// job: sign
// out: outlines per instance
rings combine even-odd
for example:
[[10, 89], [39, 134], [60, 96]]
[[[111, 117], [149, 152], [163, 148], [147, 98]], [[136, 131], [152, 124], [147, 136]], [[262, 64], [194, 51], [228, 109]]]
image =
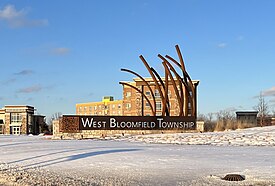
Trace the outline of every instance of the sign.
[[[171, 116], [86, 116], [76, 115], [74, 116], [63, 116], [62, 124], [67, 130], [71, 127], [67, 125], [74, 125], [74, 126], [78, 125], [78, 127], [74, 127], [74, 129], [78, 128], [78, 130], [196, 130], [195, 117]], [[74, 118], [73, 120], [70, 118]]]

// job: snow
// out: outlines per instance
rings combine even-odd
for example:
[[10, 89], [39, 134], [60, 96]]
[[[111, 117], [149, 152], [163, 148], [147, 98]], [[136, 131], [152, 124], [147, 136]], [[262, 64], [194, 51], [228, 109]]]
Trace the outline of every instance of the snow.
[[[195, 133], [165, 134], [121, 137], [114, 140], [78, 140], [52, 140], [48, 137], [42, 136], [0, 136], [0, 173], [7, 168], [19, 170], [36, 170], [44, 173], [46, 172], [58, 175], [59, 177], [74, 180], [84, 180], [87, 184], [95, 183], [99, 185], [275, 185], [275, 147], [274, 143], [275, 127], [271, 127], [253, 128], [249, 129], [234, 131], [206, 133]], [[246, 180], [239, 182], [230, 182], [219, 179], [230, 173], [237, 173], [245, 176]]]

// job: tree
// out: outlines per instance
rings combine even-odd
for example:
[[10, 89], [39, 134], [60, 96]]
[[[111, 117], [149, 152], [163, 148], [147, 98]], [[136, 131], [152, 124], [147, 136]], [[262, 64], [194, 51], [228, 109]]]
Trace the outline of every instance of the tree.
[[227, 129], [231, 129], [235, 130], [237, 127], [235, 115], [235, 108], [230, 108], [222, 110], [221, 110], [216, 114], [217, 116], [217, 124], [215, 128], [216, 131], [222, 131]]
[[213, 122], [214, 113], [208, 113], [206, 114], [198, 114], [197, 120], [200, 121], [204, 121], [204, 131], [207, 132], [213, 132], [216, 126], [216, 122], [214, 120]]
[[48, 119], [49, 129], [52, 134], [53, 131], [53, 121], [57, 120], [62, 117], [62, 113], [61, 112], [57, 112], [53, 114], [52, 114], [51, 118]]
[[255, 106], [253, 108], [258, 111], [258, 115], [260, 122], [260, 126], [263, 126], [265, 122], [266, 116], [267, 118], [268, 114], [269, 110], [268, 112], [269, 107], [267, 102], [266, 102], [264, 97], [262, 93], [261, 92], [258, 98], [258, 104]]

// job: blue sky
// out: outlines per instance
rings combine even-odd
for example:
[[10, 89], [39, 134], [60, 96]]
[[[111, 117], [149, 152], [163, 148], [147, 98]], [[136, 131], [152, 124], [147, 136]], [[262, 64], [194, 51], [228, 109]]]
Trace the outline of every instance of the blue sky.
[[216, 1], [177, 0], [169, 1], [149, 0], [116, 1], [106, 0], [96, 1], [84, 0], [80, 1], [72, 0], [44, 1], [26, 0], [22, 1], [14, 0], [0, 0], [0, 49], [1, 53], [0, 62], [0, 82], [1, 86], [0, 97], [0, 106], [18, 104], [22, 105], [26, 104], [35, 106], [39, 114], [50, 116], [56, 112], [61, 112], [65, 114], [75, 114], [75, 103], [98, 101], [105, 95], [112, 95], [117, 99], [122, 99], [122, 86], [117, 82], [132, 80], [133, 76], [119, 70], [123, 68], [127, 68], [135, 71], [144, 76], [149, 76], [138, 56], [142, 54], [152, 66], [162, 73], [161, 60], [156, 56], [159, 54], [177, 57], [174, 45], [179, 44], [185, 60], [187, 70], [192, 78], [200, 81], [198, 92], [198, 108], [200, 113], [216, 112], [223, 109], [233, 108], [239, 110], [251, 110], [253, 106], [257, 104], [256, 96], [262, 92], [269, 104], [271, 109], [274, 109], [275, 99], [275, 23], [275, 1], [270, 0]]

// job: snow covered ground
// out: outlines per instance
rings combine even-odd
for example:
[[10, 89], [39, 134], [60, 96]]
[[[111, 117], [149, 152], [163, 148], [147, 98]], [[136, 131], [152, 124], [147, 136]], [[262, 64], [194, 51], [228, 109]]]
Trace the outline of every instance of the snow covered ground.
[[[275, 185], [275, 126], [271, 127], [255, 128], [234, 131], [211, 133], [195, 133], [171, 134], [113, 137], [108, 140], [52, 140], [48, 137], [42, 136], [0, 136], [0, 183], [7, 179], [11, 184], [26, 185]], [[230, 182], [219, 179], [230, 173], [237, 173], [245, 176], [246, 180], [239, 182]]]

